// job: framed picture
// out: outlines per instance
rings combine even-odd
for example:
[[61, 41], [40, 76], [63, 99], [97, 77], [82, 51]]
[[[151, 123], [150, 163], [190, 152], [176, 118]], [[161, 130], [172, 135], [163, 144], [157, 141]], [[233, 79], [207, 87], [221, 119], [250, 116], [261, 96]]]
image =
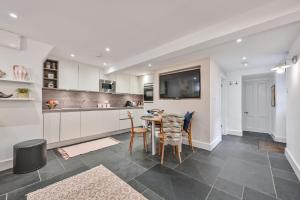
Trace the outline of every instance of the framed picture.
[[271, 88], [271, 106], [274, 107], [276, 106], [276, 94], [275, 85], [272, 85]]

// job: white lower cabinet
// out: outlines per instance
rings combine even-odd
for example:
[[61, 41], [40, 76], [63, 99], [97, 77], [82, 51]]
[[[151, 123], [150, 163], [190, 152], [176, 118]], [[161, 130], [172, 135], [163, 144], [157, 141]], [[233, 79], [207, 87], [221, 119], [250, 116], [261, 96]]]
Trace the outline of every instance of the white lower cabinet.
[[43, 131], [44, 139], [46, 139], [49, 144], [57, 142], [59, 142], [60, 134], [60, 113], [45, 113], [43, 117]]
[[62, 112], [61, 115], [61, 123], [60, 136], [60, 140], [62, 141], [74, 139], [81, 137], [80, 131], [81, 121], [80, 117], [81, 113], [79, 112]]
[[108, 110], [104, 111], [85, 111], [81, 113], [81, 137], [89, 136], [93, 135], [98, 134], [115, 131], [119, 130], [119, 110]]

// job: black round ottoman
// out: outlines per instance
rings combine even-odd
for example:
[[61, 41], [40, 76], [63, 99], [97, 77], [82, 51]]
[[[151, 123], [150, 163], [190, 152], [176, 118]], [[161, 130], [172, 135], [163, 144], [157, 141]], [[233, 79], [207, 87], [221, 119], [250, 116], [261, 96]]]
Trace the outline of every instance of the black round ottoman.
[[13, 148], [14, 149], [13, 154], [13, 171], [15, 174], [19, 174], [28, 173], [39, 169], [45, 165], [46, 165], [47, 161], [47, 144], [46, 140], [42, 139], [35, 139], [33, 140], [25, 141], [14, 145]]

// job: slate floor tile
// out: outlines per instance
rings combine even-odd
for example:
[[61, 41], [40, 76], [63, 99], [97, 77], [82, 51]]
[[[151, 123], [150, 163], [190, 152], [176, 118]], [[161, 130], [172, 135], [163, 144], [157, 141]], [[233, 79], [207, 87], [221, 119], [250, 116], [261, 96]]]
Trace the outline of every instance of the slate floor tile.
[[134, 179], [130, 181], [127, 183], [137, 191], [141, 193], [143, 193], [147, 188], [147, 187], [138, 181]]
[[207, 199], [208, 200], [239, 200], [239, 198], [233, 196], [222, 191], [220, 191], [214, 188], [210, 193]]
[[0, 196], [0, 200], [6, 200], [6, 194]]
[[212, 155], [206, 155], [199, 152], [194, 152], [196, 153], [192, 154], [190, 158], [202, 162], [216, 166], [221, 167], [223, 167], [225, 165], [225, 161], [224, 160]]
[[177, 167], [175, 170], [182, 172], [206, 184], [211, 185], [213, 184], [216, 178], [220, 172], [221, 170], [221, 168], [207, 163], [192, 159], [187, 159], [187, 160]]
[[74, 170], [64, 173], [59, 176], [54, 177], [28, 186], [20, 188], [16, 190], [10, 192], [9, 191], [7, 200], [26, 200], [26, 194], [37, 190], [45, 187], [49, 185], [62, 180], [80, 173], [89, 169], [88, 167], [84, 167], [82, 168], [78, 168]]
[[121, 168], [114, 173], [117, 175], [126, 182], [128, 182], [133, 179], [140, 175], [146, 171], [146, 169], [134, 163], [130, 163], [129, 165], [121, 167]]
[[219, 189], [217, 190], [223, 191], [227, 193], [232, 195], [233, 196], [240, 198], [242, 197], [243, 190], [243, 186], [232, 182], [221, 178], [217, 178], [215, 184], [214, 183], [214, 188]]
[[156, 165], [156, 166], [147, 171], [135, 179], [140, 182], [162, 197], [166, 199], [175, 200], [196, 200], [194, 199], [200, 200], [205, 199], [207, 195], [210, 190], [209, 186], [177, 172], [166, 167], [160, 165]]
[[159, 163], [156, 161], [154, 161], [148, 158], [144, 158], [146, 159], [136, 161], [137, 164], [147, 169], [149, 169], [156, 165], [157, 164]]
[[271, 172], [269, 166], [263, 165], [232, 158], [231, 158], [226, 162], [225, 166], [219, 176], [220, 177], [224, 179], [228, 180], [237, 184], [244, 185], [262, 192], [270, 194], [271, 196], [275, 196], [275, 193], [272, 178]]
[[292, 181], [290, 181], [275, 177], [274, 180], [275, 185], [278, 197], [281, 199], [286, 200], [299, 200], [300, 196], [300, 183], [296, 183]]
[[0, 178], [0, 195], [4, 194], [8, 192], [27, 185], [35, 183], [40, 181], [39, 176], [37, 171], [35, 171], [30, 173], [24, 174], [13, 174], [12, 172], [10, 173], [3, 174]]
[[243, 200], [276, 200], [276, 198], [270, 196], [259, 192], [254, 190], [247, 187], [244, 188]]
[[151, 190], [149, 189], [147, 189], [142, 193], [147, 199], [152, 200], [162, 200], [165, 199], [161, 197], [157, 194]]
[[61, 165], [57, 159], [53, 159], [49, 161], [48, 161], [46, 165], [45, 166], [38, 170], [40, 175], [40, 178], [43, 180], [45, 180], [61, 174], [64, 173], [64, 169], [62, 165]]
[[293, 170], [287, 159], [283, 158], [269, 157], [272, 169], [273, 168], [275, 168], [288, 171], [293, 171]]
[[272, 168], [272, 170], [273, 176], [283, 179], [290, 181], [298, 182], [299, 184], [299, 181], [295, 173], [290, 171], [280, 170], [281, 169]]

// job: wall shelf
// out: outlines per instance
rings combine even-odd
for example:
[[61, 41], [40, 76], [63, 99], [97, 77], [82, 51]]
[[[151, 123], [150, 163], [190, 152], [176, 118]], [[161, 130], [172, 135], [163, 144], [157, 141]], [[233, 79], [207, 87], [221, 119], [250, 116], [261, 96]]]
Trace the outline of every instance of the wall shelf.
[[21, 81], [23, 80], [19, 80], [7, 79], [0, 79], [1, 82], [5, 82], [18, 83], [28, 84], [32, 84], [35, 82], [28, 80], [30, 81], [25, 80]]
[[35, 99], [33, 98], [18, 98], [12, 97], [14, 98], [0, 98], [0, 101], [32, 101]]
[[[47, 59], [44, 63], [43, 70], [43, 87], [49, 87], [51, 84], [53, 87], [54, 88], [58, 88], [58, 84], [59, 62], [56, 60]], [[48, 78], [48, 74], [49, 76], [50, 74], [55, 78]]]

